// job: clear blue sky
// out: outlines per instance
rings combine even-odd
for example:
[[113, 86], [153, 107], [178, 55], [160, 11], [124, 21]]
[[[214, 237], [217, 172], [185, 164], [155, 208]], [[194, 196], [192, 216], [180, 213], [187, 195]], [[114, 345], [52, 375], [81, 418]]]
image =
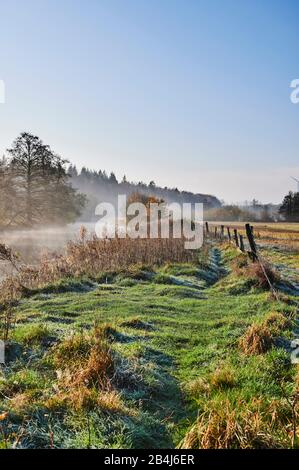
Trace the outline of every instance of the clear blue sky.
[[265, 202], [272, 201], [278, 202], [289, 189], [296, 189], [288, 175], [299, 176], [298, 150], [299, 146], [299, 105], [292, 104], [289, 98], [291, 81], [299, 76], [299, 0], [135, 0], [1, 0], [0, 59], [0, 78], [6, 83], [6, 104], [0, 104], [0, 153], [4, 151], [20, 131], [27, 130], [38, 135], [55, 150], [78, 165], [115, 172], [119, 178], [125, 173], [129, 179], [149, 181], [199, 192], [213, 193], [229, 202], [257, 198]]

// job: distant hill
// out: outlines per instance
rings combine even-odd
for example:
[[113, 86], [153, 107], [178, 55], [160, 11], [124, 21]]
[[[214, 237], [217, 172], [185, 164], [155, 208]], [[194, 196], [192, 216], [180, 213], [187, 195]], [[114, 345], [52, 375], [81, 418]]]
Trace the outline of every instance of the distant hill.
[[109, 177], [105, 171], [92, 171], [83, 167], [79, 173], [75, 167], [71, 165], [68, 170], [73, 187], [87, 195], [89, 201], [82, 215], [82, 220], [92, 220], [94, 217], [94, 211], [97, 204], [104, 201], [116, 204], [118, 194], [124, 194], [129, 195], [135, 192], [139, 192], [143, 194], [155, 196], [164, 200], [168, 203], [176, 202], [181, 203], [187, 202], [192, 203], [203, 203], [206, 210], [214, 208], [221, 207], [221, 203], [218, 198], [212, 195], [191, 192], [177, 189], [178, 188], [159, 187], [152, 181], [148, 184], [141, 182], [136, 183], [127, 181], [125, 175], [120, 183], [112, 172]]

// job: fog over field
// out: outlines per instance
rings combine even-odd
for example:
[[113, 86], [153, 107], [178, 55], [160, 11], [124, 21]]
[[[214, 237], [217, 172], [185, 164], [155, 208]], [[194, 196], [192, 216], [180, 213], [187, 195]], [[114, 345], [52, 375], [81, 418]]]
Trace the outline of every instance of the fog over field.
[[[0, 234], [0, 243], [3, 243], [7, 245], [19, 254], [19, 258], [22, 263], [34, 264], [39, 261], [40, 257], [46, 254], [50, 255], [55, 253], [59, 254], [63, 253], [68, 241], [72, 240], [78, 236], [80, 228], [82, 225], [81, 221], [61, 227], [47, 227], [32, 229], [28, 229], [8, 231], [2, 231]], [[7, 273], [11, 272], [12, 268], [5, 263], [0, 261], [0, 279]], [[95, 224], [84, 222], [84, 225], [90, 234], [94, 232]]]

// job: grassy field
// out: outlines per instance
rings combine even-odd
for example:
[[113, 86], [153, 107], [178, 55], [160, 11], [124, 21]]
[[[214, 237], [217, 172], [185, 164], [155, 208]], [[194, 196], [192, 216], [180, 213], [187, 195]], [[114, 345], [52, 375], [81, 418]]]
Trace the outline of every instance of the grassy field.
[[[299, 223], [295, 222], [252, 222], [252, 224], [255, 228], [260, 229], [264, 228], [265, 229], [275, 231], [283, 231], [285, 232], [290, 231], [295, 232], [299, 232]], [[232, 226], [237, 228], [241, 228], [244, 227], [244, 222], [231, 222], [224, 221], [220, 222], [208, 222], [212, 225], [219, 225]]]
[[261, 284], [256, 272], [250, 267], [246, 268], [247, 259], [229, 245], [212, 246], [191, 263], [165, 264], [159, 267], [138, 266], [104, 274], [97, 280], [84, 277], [61, 280], [35, 290], [34, 294], [20, 300], [14, 310], [16, 323], [10, 334], [10, 341], [7, 349], [8, 361], [0, 376], [0, 447], [160, 448], [181, 446], [185, 448], [250, 447], [297, 447], [296, 411], [297, 369], [290, 361], [289, 346], [297, 310], [294, 296], [282, 294], [280, 301], [275, 300]]
[[[299, 223], [285, 223], [281, 222], [271, 223], [257, 223], [252, 223], [256, 240], [259, 245], [263, 247], [276, 246], [280, 250], [284, 250], [290, 252], [290, 257], [299, 252]], [[211, 227], [215, 226], [220, 227], [222, 224], [225, 227], [236, 228], [241, 234], [245, 235], [245, 222], [209, 222]]]

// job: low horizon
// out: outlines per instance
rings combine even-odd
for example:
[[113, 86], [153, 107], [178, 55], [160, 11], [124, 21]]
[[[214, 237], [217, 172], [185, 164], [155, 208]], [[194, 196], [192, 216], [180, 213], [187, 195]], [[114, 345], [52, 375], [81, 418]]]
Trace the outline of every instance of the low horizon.
[[[167, 187], [170, 189], [176, 188], [180, 191], [188, 191], [197, 194], [202, 194], [214, 196], [221, 201], [222, 204], [243, 206], [250, 205], [255, 200], [257, 204], [268, 205], [281, 205], [284, 196], [290, 192], [296, 192], [296, 187], [298, 184], [295, 180], [297, 175], [299, 175], [299, 168], [289, 169], [279, 169], [273, 170], [273, 174], [267, 173], [268, 182], [269, 184], [274, 174], [282, 177], [284, 184], [281, 193], [281, 197], [274, 200], [263, 200], [258, 198], [259, 192], [251, 193], [251, 197], [237, 200], [233, 199], [226, 200], [217, 193], [215, 192], [202, 191], [194, 186], [182, 183], [175, 185], [173, 180], [168, 184], [164, 184], [164, 182], [153, 178], [140, 178], [132, 179], [129, 174], [125, 173], [121, 174], [118, 170], [113, 171], [108, 168], [95, 167], [90, 167], [83, 164], [77, 165], [72, 161], [68, 159], [68, 164], [76, 167], [80, 173], [84, 167], [91, 171], [104, 171], [109, 175], [112, 171], [115, 175], [119, 183], [125, 175], [128, 182], [135, 184], [142, 182], [148, 185], [150, 181], [154, 181], [156, 185], [162, 188]], [[248, 171], [246, 174], [242, 173], [239, 174], [235, 173], [236, 183], [241, 188], [248, 184]], [[207, 176], [216, 181], [223, 179], [225, 173], [220, 171], [216, 172], [205, 172], [205, 180]], [[253, 171], [252, 174], [260, 184], [264, 184], [265, 175], [257, 174]], [[1, 152], [4, 158], [7, 154], [7, 150], [9, 146], [7, 146], [6, 151]], [[272, 183], [275, 186], [276, 177]], [[234, 173], [232, 171], [227, 173], [231, 175]], [[206, 182], [205, 187], [209, 186]]]

